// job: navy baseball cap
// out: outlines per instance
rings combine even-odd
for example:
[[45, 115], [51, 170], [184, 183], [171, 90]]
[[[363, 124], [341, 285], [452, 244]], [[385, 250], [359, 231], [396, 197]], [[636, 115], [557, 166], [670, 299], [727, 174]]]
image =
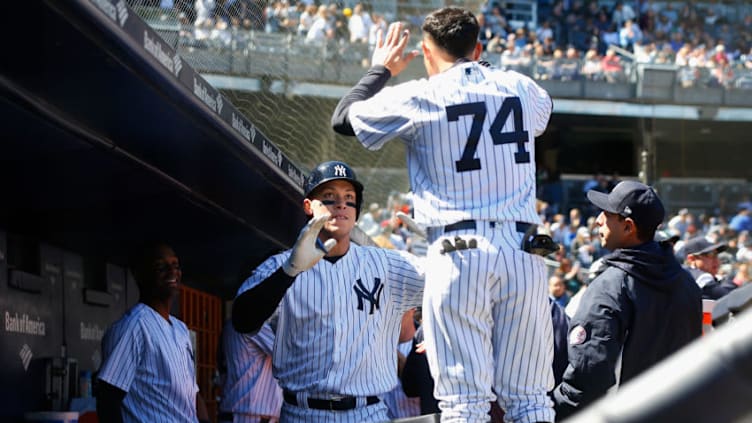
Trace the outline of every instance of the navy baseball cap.
[[729, 247], [724, 243], [714, 243], [705, 237], [699, 236], [690, 239], [686, 241], [683, 247], [683, 253], [686, 255], [700, 255], [712, 252], [720, 252], [724, 251]]
[[631, 218], [639, 228], [654, 230], [662, 223], [665, 216], [665, 208], [656, 193], [651, 187], [636, 181], [622, 181], [608, 194], [593, 190], [588, 191], [587, 196], [590, 202], [601, 209], [608, 212]]

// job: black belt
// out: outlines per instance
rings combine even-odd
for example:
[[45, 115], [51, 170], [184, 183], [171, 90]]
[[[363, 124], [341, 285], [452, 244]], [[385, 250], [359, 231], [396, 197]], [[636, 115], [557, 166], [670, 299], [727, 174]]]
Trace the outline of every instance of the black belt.
[[[325, 399], [309, 398], [307, 400], [308, 409], [331, 410], [341, 411], [355, 409], [357, 406], [357, 398], [352, 396], [346, 396], [330, 400]], [[297, 399], [296, 394], [293, 392], [285, 390], [283, 394], [284, 401], [292, 405], [297, 406], [299, 405]], [[366, 401], [367, 405], [372, 405], [377, 403], [381, 400], [375, 396], [367, 396]]]
[[[232, 422], [233, 420], [233, 413], [229, 412], [219, 412], [218, 415], [218, 419], [219, 421], [223, 421]], [[263, 418], [259, 418], [258, 422], [261, 423], [269, 423], [270, 419], [266, 417], [261, 417]]]
[[[477, 230], [477, 224], [475, 220], [463, 220], [449, 225], [444, 226], [443, 229], [444, 233], [455, 231], [464, 230]], [[519, 222], [515, 222], [516, 226], [516, 231], [522, 233], [526, 233], [527, 231], [533, 224], [517, 221]], [[488, 223], [491, 228], [495, 228], [497, 221], [481, 221], [481, 223]]]

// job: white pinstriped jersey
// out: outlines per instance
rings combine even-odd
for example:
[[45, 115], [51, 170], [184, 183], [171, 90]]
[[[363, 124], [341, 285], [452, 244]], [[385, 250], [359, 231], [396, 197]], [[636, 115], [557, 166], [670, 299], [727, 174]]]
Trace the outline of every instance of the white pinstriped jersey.
[[391, 87], [386, 87], [369, 99], [350, 105], [348, 117], [358, 139], [368, 149], [377, 150], [394, 137], [402, 138], [407, 148], [407, 163], [413, 197], [416, 222], [428, 226], [441, 226], [467, 219], [541, 223], [535, 208], [535, 138], [545, 130], [552, 110], [552, 103], [549, 94], [528, 77], [516, 72], [489, 68], [474, 62], [463, 62], [430, 78], [407, 82]]
[[272, 352], [274, 340], [274, 334], [269, 324], [265, 324], [255, 335], [241, 334], [234, 330], [230, 321], [224, 325], [222, 337], [222, 349], [224, 354], [227, 370], [220, 406], [220, 412], [233, 412], [235, 423], [244, 423], [244, 416], [265, 416], [279, 418], [280, 411], [282, 404], [282, 391], [272, 373]]
[[[283, 388], [296, 392], [306, 392], [312, 397], [325, 398], [333, 394], [360, 396], [380, 395], [392, 389], [398, 382], [396, 371], [396, 350], [402, 315], [409, 309], [421, 305], [423, 290], [423, 271], [416, 257], [403, 252], [351, 244], [348, 252], [334, 264], [322, 259], [312, 268], [298, 275], [286, 293], [272, 320], [277, 322], [273, 361], [274, 374]], [[278, 270], [290, 254], [289, 250], [266, 260], [240, 287], [238, 295], [255, 286]]]
[[123, 421], [157, 423], [166, 422], [197, 422], [196, 407], [196, 395], [198, 391], [195, 375], [194, 354], [186, 324], [174, 317], [169, 315], [169, 323], [152, 308], [139, 302], [107, 330], [102, 340], [103, 363], [100, 369], [98, 378], [126, 392], [123, 402]]

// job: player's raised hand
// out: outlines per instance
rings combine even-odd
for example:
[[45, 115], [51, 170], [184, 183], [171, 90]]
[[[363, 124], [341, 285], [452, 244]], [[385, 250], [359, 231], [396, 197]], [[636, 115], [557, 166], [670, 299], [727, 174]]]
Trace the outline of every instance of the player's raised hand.
[[387, 37], [383, 37], [383, 32], [380, 28], [377, 32], [376, 43], [372, 57], [372, 65], [383, 65], [389, 70], [392, 76], [396, 76], [404, 70], [414, 58], [418, 56], [419, 52], [415, 50], [405, 53], [404, 52], [410, 37], [409, 30], [405, 28], [401, 22], [396, 22], [389, 25], [386, 36]]
[[333, 239], [329, 239], [323, 243], [318, 237], [323, 227], [331, 218], [331, 214], [327, 213], [315, 213], [314, 216], [301, 231], [293, 247], [290, 255], [287, 261], [282, 266], [285, 273], [293, 277], [302, 272], [311, 268], [335, 246], [337, 241]]

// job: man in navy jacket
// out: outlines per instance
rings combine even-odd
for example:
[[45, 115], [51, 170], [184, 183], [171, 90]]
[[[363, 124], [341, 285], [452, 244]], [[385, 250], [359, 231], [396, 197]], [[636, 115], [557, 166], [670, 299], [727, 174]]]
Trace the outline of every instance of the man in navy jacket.
[[653, 189], [639, 182], [623, 181], [609, 194], [592, 191], [588, 192], [589, 201], [602, 210], [597, 219], [602, 246], [613, 252], [603, 258], [607, 268], [591, 282], [576, 313], [570, 323], [568, 354], [569, 362], [562, 381], [553, 392], [558, 421], [587, 406], [610, 389], [628, 381], [701, 335], [702, 325], [702, 311], [701, 292], [694, 280], [677, 262], [670, 245], [661, 245], [653, 240], [655, 231], [664, 218], [665, 212], [663, 205]]

